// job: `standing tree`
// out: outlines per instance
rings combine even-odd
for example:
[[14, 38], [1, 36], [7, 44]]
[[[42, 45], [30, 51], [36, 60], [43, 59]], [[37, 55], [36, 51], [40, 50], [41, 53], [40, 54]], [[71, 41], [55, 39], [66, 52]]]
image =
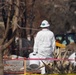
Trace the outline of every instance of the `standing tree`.
[[[7, 7], [8, 10], [6, 18], [6, 22], [4, 22], [5, 26], [5, 31], [4, 36], [0, 45], [0, 75], [4, 75], [4, 71], [3, 60], [3, 53], [6, 48], [11, 44], [14, 39], [16, 33], [18, 20], [19, 12], [19, 4], [20, 4], [19, 0], [7, 0], [5, 3], [3, 10], [5, 10]], [[11, 36], [8, 41], [7, 39], [8, 35], [10, 28], [12, 32], [10, 35], [11, 35]], [[12, 18], [11, 17], [12, 5], [14, 8], [14, 12]], [[5, 14], [4, 12], [3, 16]], [[4, 16], [3, 18], [5, 19]]]

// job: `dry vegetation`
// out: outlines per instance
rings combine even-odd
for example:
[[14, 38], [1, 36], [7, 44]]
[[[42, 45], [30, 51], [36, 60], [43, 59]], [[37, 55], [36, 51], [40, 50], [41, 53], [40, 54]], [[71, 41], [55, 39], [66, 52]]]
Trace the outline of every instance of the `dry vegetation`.
[[74, 66], [75, 65], [71, 63], [68, 59], [68, 58], [72, 53], [76, 51], [76, 44], [75, 43], [71, 43], [73, 44], [69, 44], [65, 49], [60, 48], [62, 49], [57, 49], [54, 53], [54, 58], [59, 59], [61, 60], [55, 60], [51, 63], [48, 65], [47, 66], [44, 62], [44, 66], [45, 64], [47, 74], [51, 74], [49, 73], [56, 74], [54, 73], [62, 74], [67, 73], [65, 74], [70, 73], [76, 73], [76, 65]]

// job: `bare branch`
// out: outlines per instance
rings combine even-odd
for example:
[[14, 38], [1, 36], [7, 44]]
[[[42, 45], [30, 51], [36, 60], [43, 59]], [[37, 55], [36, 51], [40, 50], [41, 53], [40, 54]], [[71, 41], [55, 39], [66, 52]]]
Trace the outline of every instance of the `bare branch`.
[[22, 29], [26, 29], [31, 30], [29, 29], [34, 30], [40, 30], [38, 29], [34, 28], [36, 29], [32, 28], [26, 28], [22, 27], [17, 24], [18, 28]]
[[[6, 23], [7, 27], [6, 25], [5, 36], [3, 38], [2, 45], [5, 41], [7, 36], [7, 34], [9, 30], [10, 24], [9, 25], [10, 19], [9, 17], [11, 13], [10, 12], [11, 7], [10, 5], [8, 14], [7, 25]], [[12, 0], [10, 0], [10, 3], [12, 3]]]
[[0, 7], [0, 9], [2, 9], [7, 5], [3, 5], [5, 6]]
[[9, 42], [3, 45], [2, 46], [2, 51], [8, 47], [12, 42], [14, 39], [14, 35], [9, 41]]
[[[16, 6], [15, 8], [15, 12], [12, 23], [13, 27], [12, 29], [13, 33], [12, 38], [6, 43], [2, 46], [2, 51], [8, 47], [12, 42], [14, 39], [15, 34], [17, 27], [17, 23], [18, 19], [19, 18], [15, 17], [19, 15], [19, 10]], [[19, 0], [16, 0], [17, 6], [19, 6]], [[9, 24], [7, 24], [8, 26], [7, 31], [8, 33]], [[8, 21], [9, 23], [9, 19], [8, 17]], [[7, 35], [7, 34], [6, 33], [6, 35]], [[4, 37], [4, 39], [5, 39], [5, 38]]]
[[[14, 15], [12, 23], [13, 23], [13, 30], [12, 28], [13, 32], [17, 29], [17, 27], [18, 17], [17, 17], [19, 14], [19, 8], [17, 7], [15, 7], [15, 15]], [[16, 0], [17, 6], [19, 6], [19, 0]]]

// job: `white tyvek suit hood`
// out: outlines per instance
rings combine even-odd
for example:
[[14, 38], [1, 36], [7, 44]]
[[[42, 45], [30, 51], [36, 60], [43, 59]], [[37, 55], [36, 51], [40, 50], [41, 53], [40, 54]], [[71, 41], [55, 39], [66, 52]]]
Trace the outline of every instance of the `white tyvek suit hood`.
[[52, 57], [52, 52], [54, 51], [55, 47], [55, 40], [53, 32], [49, 31], [51, 30], [46, 29], [42, 29], [42, 30], [38, 32], [35, 38], [34, 49], [33, 47], [34, 51], [34, 52], [38, 52], [38, 56], [41, 57], [46, 57], [44, 58]]

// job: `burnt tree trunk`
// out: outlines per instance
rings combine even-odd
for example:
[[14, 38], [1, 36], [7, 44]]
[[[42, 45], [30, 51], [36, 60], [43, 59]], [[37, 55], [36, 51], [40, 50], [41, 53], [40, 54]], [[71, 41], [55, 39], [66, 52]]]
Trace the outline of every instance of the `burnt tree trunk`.
[[4, 75], [4, 71], [3, 60], [2, 54], [2, 50], [0, 50], [0, 75]]
[[[11, 27], [12, 27], [12, 37], [6, 42], [7, 39], [6, 39], [8, 35], [7, 35], [10, 27], [10, 23], [9, 23], [10, 22], [10, 18], [9, 17], [12, 16], [10, 15], [11, 13], [9, 13], [8, 20], [7, 20], [7, 26], [6, 26], [4, 37], [3, 36], [2, 43], [0, 44], [0, 75], [4, 75], [4, 65], [3, 65], [3, 52], [12, 42], [14, 40], [15, 34], [17, 29], [18, 17], [17, 16], [19, 16], [19, 0], [15, 0], [16, 3], [16, 5], [15, 5], [15, 12], [13, 18], [12, 18], [12, 24], [11, 24], [12, 26]], [[12, 4], [10, 3], [12, 0], [10, 0], [10, 2], [8, 2], [10, 6]], [[11, 12], [9, 11], [9, 12]]]

